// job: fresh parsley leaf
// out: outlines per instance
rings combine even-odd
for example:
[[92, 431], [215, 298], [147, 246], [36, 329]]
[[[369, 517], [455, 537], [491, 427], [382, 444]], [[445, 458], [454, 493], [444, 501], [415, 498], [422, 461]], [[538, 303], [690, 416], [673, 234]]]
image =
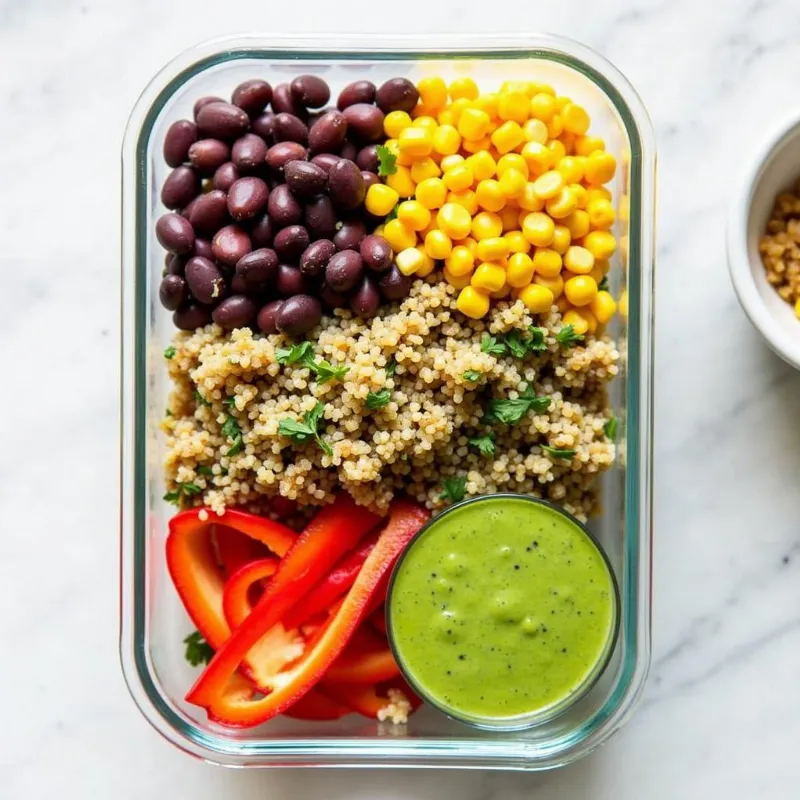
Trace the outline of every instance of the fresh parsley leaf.
[[185, 649], [185, 657], [192, 667], [196, 667], [202, 664], [208, 664], [213, 657], [214, 651], [199, 632], [195, 631], [184, 639]]
[[350, 368], [345, 365], [333, 365], [329, 362], [321, 359], [318, 363], [311, 360], [307, 362], [310, 369], [316, 374], [318, 385], [322, 385], [331, 380], [343, 381]]
[[527, 343], [521, 338], [519, 330], [513, 329], [506, 334], [504, 338], [505, 343], [512, 355], [518, 358], [524, 358], [528, 351]]
[[397, 218], [398, 213], [399, 203], [398, 203], [389, 212], [384, 219], [384, 223], [392, 220]]
[[307, 412], [301, 422], [286, 417], [280, 421], [278, 430], [280, 434], [288, 437], [298, 443], [304, 443], [313, 437], [325, 454], [332, 455], [332, 449], [328, 443], [319, 436], [318, 429], [318, 423], [324, 411], [324, 405], [318, 401], [314, 408]]
[[598, 291], [608, 291], [609, 285], [608, 276], [605, 274], [598, 285]]
[[213, 476], [213, 472], [211, 467], [207, 465], [200, 465], [194, 470], [198, 474], [208, 476]]
[[200, 405], [211, 406], [211, 403], [207, 400], [204, 397], [199, 391], [200, 390], [195, 389], [193, 393], [194, 398], [197, 404]]
[[541, 450], [553, 458], [558, 458], [569, 459], [573, 458], [576, 453], [576, 451], [572, 449], [563, 449], [553, 448], [545, 445], [541, 445]]
[[377, 410], [387, 405], [391, 398], [391, 389], [385, 388], [376, 393], [369, 392], [366, 399], [366, 406], [371, 410]]
[[231, 396], [226, 398], [222, 401], [224, 405], [228, 407], [229, 408], [234, 408], [235, 406], [236, 400], [235, 396]]
[[173, 345], [164, 349], [163, 357], [168, 360], [172, 359], [176, 354], [176, 349]]
[[614, 441], [616, 437], [617, 430], [618, 424], [616, 417], [612, 416], [604, 425], [604, 432], [606, 436], [609, 440]]
[[572, 346], [584, 340], [584, 335], [575, 333], [573, 325], [569, 324], [562, 327], [556, 335], [556, 341], [560, 344], [567, 347]]
[[481, 341], [481, 351], [492, 355], [501, 356], [506, 353], [506, 346], [503, 342], [499, 342], [496, 338], [488, 334], [485, 333]]
[[192, 496], [200, 493], [203, 491], [201, 487], [194, 483], [190, 482], [182, 484], [182, 489], [185, 496]]
[[243, 449], [243, 437], [240, 425], [234, 416], [229, 415], [226, 420], [221, 429], [222, 435], [228, 438], [233, 442], [226, 452], [226, 456], [231, 457], [239, 454]]
[[528, 349], [532, 352], [536, 352], [545, 351], [547, 348], [545, 341], [546, 330], [543, 328], [534, 326], [530, 326], [529, 330], [532, 338], [527, 342]]
[[533, 394], [533, 389], [529, 385], [517, 399], [494, 399], [490, 401], [485, 418], [491, 422], [497, 421], [506, 424], [514, 424], [520, 421], [529, 411], [540, 412], [546, 411], [550, 406], [550, 397], [538, 397]]
[[397, 173], [397, 164], [396, 166], [397, 156], [385, 145], [378, 145], [376, 149], [379, 164], [378, 169], [378, 175], [381, 177], [386, 177]]
[[165, 416], [170, 417], [174, 416], [173, 415], [172, 411], [168, 408], [165, 411]]
[[176, 484], [176, 489], [163, 495], [164, 501], [180, 506], [181, 502], [183, 498], [193, 496], [202, 492], [202, 488], [195, 484], [190, 482], [182, 484], [180, 483]]
[[443, 480], [443, 490], [439, 498], [447, 500], [453, 503], [458, 502], [464, 498], [467, 479], [465, 475], [462, 475]]
[[469, 443], [477, 448], [482, 455], [492, 457], [495, 453], [495, 446], [494, 437], [491, 433], [484, 436], [469, 439]]
[[481, 377], [481, 373], [475, 370], [466, 370], [462, 375], [463, 379], [469, 382], [477, 382]]
[[177, 490], [170, 492], [165, 493], [163, 496], [163, 500], [167, 502], [172, 504], [179, 505], [180, 499], [182, 495], [180, 484]]
[[305, 362], [309, 357], [313, 357], [313, 347], [311, 341], [304, 341], [289, 348], [278, 348], [276, 351], [276, 358], [279, 363], [283, 365], [292, 365], [301, 362]]
[[397, 364], [396, 360], [394, 356], [391, 356], [384, 369], [387, 377], [393, 377], [396, 372]]

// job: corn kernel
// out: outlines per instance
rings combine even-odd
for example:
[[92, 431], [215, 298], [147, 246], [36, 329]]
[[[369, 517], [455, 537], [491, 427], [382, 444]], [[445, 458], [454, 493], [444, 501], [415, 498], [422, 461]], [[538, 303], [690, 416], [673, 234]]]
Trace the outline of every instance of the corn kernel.
[[458, 276], [453, 274], [445, 267], [442, 272], [443, 275], [449, 284], [460, 290], [467, 286], [469, 286], [472, 274], [471, 272]]
[[600, 186], [591, 186], [586, 190], [587, 194], [587, 205], [593, 201], [599, 199], [604, 199], [610, 202], [612, 198], [611, 192], [606, 187]]
[[424, 242], [424, 248], [426, 253], [432, 258], [441, 260], [446, 258], [452, 253], [452, 242], [449, 236], [443, 230], [431, 230], [426, 236]]
[[489, 310], [490, 304], [490, 300], [487, 294], [477, 289], [473, 286], [469, 285], [464, 287], [460, 292], [456, 302], [457, 309], [466, 316], [474, 319], [478, 319], [484, 316]]
[[505, 258], [509, 253], [508, 244], [503, 237], [488, 237], [478, 242], [477, 251], [477, 257], [483, 261], [496, 261]]
[[547, 125], [548, 137], [550, 139], [556, 139], [563, 131], [563, 121], [559, 113], [555, 113], [546, 124]]
[[543, 286], [549, 289], [553, 295], [554, 299], [558, 299], [563, 293], [564, 280], [561, 275], [551, 278], [546, 277], [542, 275], [534, 273], [533, 283], [537, 285]]
[[468, 142], [474, 142], [482, 139], [487, 135], [491, 120], [488, 114], [480, 109], [470, 108], [465, 108], [459, 118], [457, 129], [461, 136]]
[[537, 284], [531, 284], [522, 289], [519, 295], [519, 299], [523, 302], [530, 312], [536, 314], [549, 312], [555, 299], [553, 292], [547, 287]]
[[438, 226], [437, 226], [435, 217], [432, 213], [431, 219], [428, 225], [424, 228], [417, 232], [418, 233], [418, 237], [423, 243], [427, 235], [430, 231], [437, 230], [438, 232]]
[[546, 278], [554, 278], [560, 274], [562, 265], [562, 259], [561, 255], [551, 248], [537, 248], [532, 259], [533, 265], [536, 273]]
[[501, 193], [506, 199], [517, 198], [523, 194], [526, 184], [526, 176], [515, 168], [509, 168], [503, 172], [498, 182], [499, 188]]
[[[412, 126], [425, 128], [433, 134], [438, 128], [438, 124], [434, 116], [427, 115], [416, 115], [413, 120]], [[415, 111], [419, 109], [418, 105]]]
[[410, 174], [412, 179], [416, 184], [428, 178], [437, 177], [441, 176], [441, 169], [430, 156], [414, 162], [410, 168]]
[[562, 325], [564, 326], [571, 325], [575, 333], [579, 335], [584, 335], [588, 332], [589, 328], [587, 319], [581, 315], [578, 311], [573, 309], [566, 312], [562, 318]]
[[551, 170], [539, 176], [533, 183], [533, 190], [538, 197], [545, 200], [557, 196], [564, 186], [564, 179], [560, 172], [555, 170]]
[[530, 119], [523, 125], [523, 133], [526, 142], [535, 142], [545, 146], [548, 139], [548, 133], [546, 124], [538, 119]]
[[386, 184], [396, 191], [401, 198], [410, 197], [414, 194], [416, 185], [411, 175], [409, 167], [405, 166], [397, 166], [396, 170], [393, 174], [386, 177]]
[[561, 220], [561, 224], [568, 228], [572, 240], [584, 237], [590, 230], [589, 216], [587, 212], [577, 209]]
[[512, 205], [513, 201], [511, 202], [498, 212], [502, 222], [504, 233], [510, 231], [518, 229], [518, 219], [519, 209]]
[[498, 103], [498, 116], [503, 120], [511, 120], [521, 124], [525, 122], [528, 116], [530, 105], [530, 101], [527, 95], [521, 92], [512, 91], [510, 92], [501, 92]]
[[564, 129], [573, 134], [582, 135], [586, 134], [590, 124], [589, 115], [583, 107], [572, 102], [568, 102], [559, 110], [563, 121]]
[[452, 81], [448, 88], [450, 98], [454, 101], [461, 99], [465, 99], [471, 101], [476, 99], [479, 94], [478, 86], [472, 78], [468, 77], [461, 77]]
[[501, 190], [498, 181], [491, 179], [480, 180], [475, 190], [477, 201], [480, 207], [488, 211], [496, 212], [500, 210], [505, 204], [506, 199]]
[[567, 155], [565, 145], [557, 139], [551, 139], [546, 146], [551, 152], [552, 156], [552, 163], [557, 163]]
[[507, 153], [513, 150], [519, 145], [527, 139], [522, 128], [516, 121], [508, 120], [498, 127], [490, 136], [492, 142], [500, 153]]
[[571, 303], [575, 306], [584, 306], [590, 304], [594, 299], [598, 292], [598, 287], [594, 280], [588, 275], [577, 275], [567, 279], [564, 284], [564, 292]]
[[594, 334], [598, 328], [598, 322], [594, 315], [588, 307], [575, 308], [575, 312], [581, 316], [586, 321], [589, 334]]
[[530, 212], [524, 218], [522, 226], [523, 233], [528, 241], [532, 244], [538, 247], [546, 247], [550, 245], [553, 239], [555, 225], [552, 219], [542, 212]]
[[577, 199], [574, 192], [568, 187], [564, 186], [557, 194], [546, 201], [545, 208], [548, 214], [554, 219], [562, 219], [568, 216], [577, 208]]
[[559, 224], [554, 226], [554, 231], [553, 240], [550, 247], [562, 256], [567, 252], [571, 242], [571, 235], [568, 228]]
[[530, 112], [531, 116], [546, 123], [550, 121], [556, 111], [556, 106], [555, 99], [552, 95], [540, 92], [534, 95], [530, 101]]
[[392, 139], [398, 139], [401, 132], [412, 124], [412, 120], [408, 113], [398, 110], [388, 113], [384, 119], [384, 131], [387, 136]]
[[465, 161], [472, 171], [475, 181], [481, 181], [493, 177], [496, 173], [497, 165], [495, 160], [489, 152], [485, 151], [480, 151], [468, 157]]
[[452, 125], [440, 124], [438, 128], [433, 131], [433, 149], [438, 153], [445, 155], [453, 155], [457, 153], [461, 143], [461, 136], [456, 128]]
[[529, 211], [540, 211], [544, 209], [545, 201], [536, 195], [533, 182], [526, 183], [522, 193], [516, 200], [521, 209]]
[[599, 150], [591, 153], [587, 158], [585, 166], [585, 179], [587, 183], [598, 185], [606, 183], [613, 179], [616, 169], [616, 160], [612, 154]]
[[491, 141], [488, 134], [479, 139], [473, 141], [469, 141], [465, 139], [462, 142], [461, 149], [466, 152], [472, 154], [489, 150], [491, 146]]
[[422, 205], [429, 209], [435, 209], [440, 207], [444, 204], [447, 193], [447, 188], [443, 181], [439, 178], [428, 178], [417, 185], [415, 191], [415, 197]]
[[574, 147], [576, 138], [575, 134], [570, 133], [566, 131], [563, 131], [558, 138], [558, 139], [564, 147], [565, 153], [568, 156], [574, 153]]
[[519, 253], [527, 253], [530, 248], [530, 244], [525, 237], [522, 231], [514, 229], [515, 230], [508, 230], [503, 236], [508, 245], [508, 249], [510, 254]]
[[449, 126], [455, 127], [458, 117], [458, 115], [452, 107], [446, 107], [437, 113], [437, 120], [440, 126], [448, 125]]
[[615, 222], [615, 214], [614, 209], [611, 203], [604, 199], [597, 199], [588, 203], [587, 208], [587, 212], [590, 224], [593, 229], [608, 229]]
[[474, 178], [472, 171], [466, 162], [448, 170], [444, 173], [443, 180], [448, 189], [456, 192], [468, 189], [472, 186]]
[[560, 172], [563, 177], [566, 184], [578, 183], [583, 178], [583, 163], [577, 158], [573, 156], [566, 156], [558, 162], [555, 169]]
[[577, 155], [588, 156], [594, 152], [599, 150], [601, 151], [605, 150], [605, 143], [602, 138], [594, 136], [579, 136], [575, 142], [575, 152]]
[[395, 258], [395, 263], [399, 271], [404, 275], [409, 276], [417, 272], [423, 263], [423, 257], [421, 252], [415, 247], [409, 247], [399, 252]]
[[526, 286], [531, 283], [533, 277], [534, 271], [533, 261], [527, 253], [522, 252], [518, 252], [511, 255], [506, 272], [506, 280], [509, 286], [516, 288], [521, 288]]
[[416, 231], [420, 231], [426, 228], [431, 222], [431, 212], [418, 201], [414, 200], [408, 200], [399, 204], [397, 211], [397, 218], [403, 222], [410, 230]]
[[414, 247], [417, 241], [415, 232], [407, 227], [403, 222], [396, 218], [385, 223], [383, 236], [389, 243], [395, 253]]
[[395, 206], [399, 199], [399, 194], [392, 188], [384, 184], [373, 184], [367, 191], [365, 199], [365, 206], [367, 211], [372, 214], [379, 217], [386, 216]]
[[498, 109], [499, 95], [495, 93], [486, 93], [478, 96], [472, 103], [473, 106], [487, 113], [493, 119], [498, 116]]
[[430, 117], [435, 119], [436, 114], [436, 110], [426, 106], [422, 103], [418, 103], [410, 112], [413, 121], [425, 117]]
[[610, 232], [597, 230], [589, 233], [585, 236], [583, 244], [586, 249], [591, 252], [595, 259], [605, 260], [609, 259], [616, 249], [616, 242], [613, 235]]
[[464, 156], [457, 154], [450, 155], [447, 155], [442, 158], [439, 164], [442, 172], [446, 172], [456, 166], [466, 163]]
[[616, 309], [616, 304], [612, 296], [608, 291], [603, 290], [598, 292], [590, 304], [590, 309], [599, 324], [606, 324], [612, 319]]
[[424, 157], [430, 155], [433, 149], [433, 135], [431, 131], [425, 128], [413, 126], [410, 126], [403, 129], [398, 136], [398, 147], [401, 152], [415, 159]]
[[509, 93], [516, 92], [525, 94], [530, 97], [537, 89], [537, 84], [531, 81], [515, 80], [510, 80], [508, 81], [504, 81], [500, 88], [500, 93]]
[[501, 217], [496, 213], [487, 211], [483, 211], [473, 217], [471, 228], [472, 236], [478, 241], [492, 237], [498, 237], [502, 235], [503, 229]]
[[582, 210], [586, 208], [587, 202], [587, 189], [580, 183], [572, 183], [568, 185], [568, 187], [574, 196], [577, 208]]
[[506, 283], [500, 290], [490, 293], [490, 297], [493, 299], [503, 299], [509, 296], [512, 292], [512, 288]]
[[447, 103], [448, 96], [447, 87], [444, 81], [441, 77], [428, 77], [420, 80], [417, 85], [417, 89], [419, 93], [421, 102], [429, 108], [438, 110], [444, 107]]
[[466, 246], [475, 258], [477, 254], [477, 240], [471, 236], [470, 236], [456, 242], [460, 246]]
[[424, 246], [418, 246], [416, 249], [421, 253], [423, 261], [421, 266], [417, 269], [416, 276], [422, 278], [426, 277], [433, 272], [436, 266], [436, 261], [427, 254], [424, 250]]
[[568, 310], [572, 309], [572, 305], [566, 297], [563, 295], [558, 298], [555, 304], [559, 312], [563, 315]]
[[506, 273], [504, 267], [497, 263], [493, 262], [484, 262], [477, 267], [474, 272], [470, 281], [472, 286], [486, 292], [496, 292], [503, 288], [506, 282]]
[[438, 212], [436, 219], [438, 227], [452, 239], [461, 239], [467, 236], [471, 232], [472, 219], [471, 215], [462, 205], [455, 203], [445, 203]]
[[448, 192], [446, 199], [446, 203], [454, 203], [463, 206], [471, 216], [477, 213], [478, 209], [477, 200], [473, 191], [469, 189], [459, 192]]
[[582, 246], [572, 245], [567, 250], [564, 256], [564, 265], [571, 273], [588, 275], [594, 267], [595, 257], [589, 250]]
[[515, 153], [507, 153], [500, 158], [497, 162], [496, 173], [498, 177], [502, 177], [505, 172], [510, 169], [514, 169], [523, 174], [526, 179], [528, 178], [528, 166], [525, 159], [521, 154]]
[[467, 275], [471, 274], [474, 267], [475, 258], [468, 246], [462, 245], [458, 245], [453, 247], [451, 254], [445, 258], [445, 267], [452, 275], [459, 276]]

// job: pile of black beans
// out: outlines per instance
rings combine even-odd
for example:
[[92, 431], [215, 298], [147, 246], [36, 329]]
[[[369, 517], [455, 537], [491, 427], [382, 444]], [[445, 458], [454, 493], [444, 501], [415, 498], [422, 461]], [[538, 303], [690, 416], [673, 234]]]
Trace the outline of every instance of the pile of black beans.
[[419, 98], [415, 86], [405, 78], [393, 78], [379, 87], [363, 79], [343, 88], [335, 108], [329, 107], [330, 87], [319, 76], [303, 75], [274, 88], [262, 79], [249, 80], [236, 87], [229, 102], [217, 97], [203, 97], [194, 104], [194, 121], [180, 120], [170, 125], [163, 144], [164, 159], [172, 169], [161, 190], [162, 203], [171, 211], [157, 219], [157, 240], [168, 251], [159, 296], [178, 328], [190, 331], [214, 321], [225, 329], [256, 325], [264, 333], [302, 334], [317, 325], [325, 308], [349, 307], [361, 318], [373, 317], [382, 303], [403, 299], [412, 282], [395, 267], [391, 247], [383, 237], [370, 233], [381, 220], [368, 214], [362, 204], [368, 187], [379, 180], [377, 147], [384, 139], [383, 116], [392, 110], [413, 108]]

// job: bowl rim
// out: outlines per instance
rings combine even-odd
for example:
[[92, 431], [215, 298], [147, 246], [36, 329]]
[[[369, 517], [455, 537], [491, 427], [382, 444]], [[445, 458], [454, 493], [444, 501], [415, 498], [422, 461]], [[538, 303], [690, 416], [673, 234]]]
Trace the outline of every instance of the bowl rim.
[[739, 302], [753, 326], [761, 333], [772, 350], [786, 362], [800, 369], [800, 337], [794, 338], [783, 329], [767, 306], [757, 286], [747, 242], [749, 223], [754, 195], [766, 169], [775, 155], [776, 151], [794, 136], [800, 136], [800, 118], [794, 116], [786, 120], [769, 135], [756, 150], [757, 154], [749, 163], [743, 173], [729, 211], [726, 236], [729, 273]]

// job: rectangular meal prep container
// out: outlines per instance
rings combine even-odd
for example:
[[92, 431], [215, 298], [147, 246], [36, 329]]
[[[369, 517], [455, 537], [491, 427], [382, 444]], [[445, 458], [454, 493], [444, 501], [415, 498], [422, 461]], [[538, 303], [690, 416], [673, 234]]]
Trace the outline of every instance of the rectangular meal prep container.
[[[121, 624], [120, 648], [123, 671], [133, 699], [156, 730], [182, 750], [208, 761], [231, 766], [366, 766], [445, 767], [538, 770], [570, 763], [607, 740], [627, 720], [642, 690], [650, 659], [653, 310], [655, 153], [653, 136], [645, 109], [632, 87], [614, 67], [589, 49], [566, 39], [542, 35], [514, 35], [381, 37], [337, 35], [313, 37], [240, 36], [206, 43], [181, 54], [149, 84], [134, 108], [125, 135], [123, 159]], [[390, 77], [472, 76], [485, 91], [513, 78], [545, 81], [586, 107], [592, 119], [591, 133], [602, 136], [620, 166], [612, 188], [619, 217], [614, 232], [621, 244], [613, 260], [609, 283], [616, 298], [627, 291], [628, 312], [611, 331], [620, 342], [621, 370], [610, 389], [611, 404], [619, 423], [617, 464], [603, 478], [602, 512], [589, 525], [608, 552], [621, 587], [621, 627], [615, 653], [602, 679], [583, 700], [556, 719], [521, 733], [479, 731], [453, 721], [425, 706], [402, 728], [350, 715], [336, 722], [314, 723], [278, 718], [254, 730], [232, 731], [208, 722], [203, 711], [182, 700], [198, 673], [184, 661], [182, 640], [193, 628], [172, 586], [163, 556], [167, 522], [174, 509], [163, 501], [163, 439], [158, 429], [170, 388], [162, 354], [174, 332], [170, 315], [159, 306], [157, 293], [164, 257], [153, 233], [155, 220], [163, 212], [158, 192], [168, 169], [160, 152], [164, 134], [174, 120], [191, 117], [192, 101], [203, 95], [229, 96], [233, 87], [246, 78], [261, 77], [275, 84], [307, 71], [320, 74], [330, 83], [334, 97], [351, 80], [368, 79], [378, 84]]]

